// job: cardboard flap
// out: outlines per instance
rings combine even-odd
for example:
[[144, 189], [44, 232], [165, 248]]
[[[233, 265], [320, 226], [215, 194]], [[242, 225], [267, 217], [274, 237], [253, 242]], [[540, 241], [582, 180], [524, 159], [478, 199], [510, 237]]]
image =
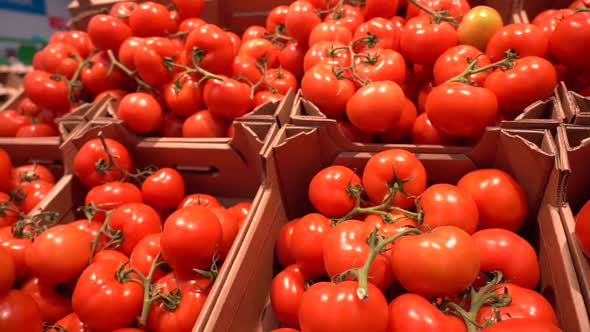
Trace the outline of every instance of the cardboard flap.
[[287, 123], [295, 101], [297, 93], [295, 89], [290, 89], [287, 93], [284, 98], [279, 101], [266, 103], [257, 107], [252, 111], [241, 117], [236, 119], [236, 121], [266, 121], [277, 122], [282, 125]]

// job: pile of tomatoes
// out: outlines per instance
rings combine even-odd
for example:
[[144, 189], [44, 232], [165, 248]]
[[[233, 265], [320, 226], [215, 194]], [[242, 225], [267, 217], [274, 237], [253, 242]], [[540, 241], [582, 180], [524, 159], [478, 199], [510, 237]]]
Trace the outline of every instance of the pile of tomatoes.
[[[85, 205], [78, 210], [85, 216], [81, 219], [58, 223], [60, 217], [49, 211], [27, 214], [19, 211], [8, 201], [0, 200], [0, 330], [29, 332], [54, 331], [84, 332], [191, 331], [205, 303], [216, 276], [250, 210], [250, 202], [241, 202], [226, 209], [215, 197], [205, 194], [186, 194], [187, 185], [179, 172], [171, 168], [133, 170], [132, 160], [126, 147], [115, 140], [101, 137], [85, 142], [74, 157], [74, 174], [86, 188]], [[0, 188], [10, 188], [17, 177], [3, 167], [0, 179], [9, 179]]]
[[517, 233], [525, 224], [529, 207], [524, 190], [510, 174], [498, 169], [477, 169], [466, 174], [455, 184], [435, 184], [427, 186], [427, 171], [415, 155], [401, 148], [379, 152], [368, 161], [360, 177], [352, 170], [344, 166], [334, 165], [320, 170], [309, 183], [309, 199], [317, 211], [288, 222], [281, 230], [275, 247], [277, 259], [283, 269], [271, 282], [270, 296], [273, 313], [285, 328], [274, 331], [334, 332], [349, 331], [393, 332], [398, 331], [560, 331], [556, 314], [550, 303], [535, 290], [539, 282], [540, 268], [534, 247]]

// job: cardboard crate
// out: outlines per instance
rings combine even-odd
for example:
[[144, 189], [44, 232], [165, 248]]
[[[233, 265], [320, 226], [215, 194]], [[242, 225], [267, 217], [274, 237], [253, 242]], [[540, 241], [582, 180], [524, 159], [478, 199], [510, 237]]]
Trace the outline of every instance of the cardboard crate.
[[562, 83], [562, 88], [564, 92], [564, 100], [563, 104], [564, 106], [564, 110], [569, 114], [571, 114], [572, 119], [571, 123], [578, 125], [586, 126], [590, 126], [590, 97], [586, 97], [579, 94], [566, 88], [565, 84]]
[[[279, 131], [270, 149], [265, 152], [267, 167], [267, 179], [282, 195], [282, 204], [266, 212], [266, 218], [257, 219], [251, 226], [240, 252], [230, 272], [215, 308], [204, 331], [226, 332], [231, 331], [268, 331], [279, 326], [268, 304], [269, 287], [275, 270], [274, 245], [281, 227], [289, 220], [313, 211], [307, 196], [308, 184], [316, 172], [332, 164], [344, 165], [361, 172], [368, 159], [377, 152], [387, 150], [388, 146], [366, 145], [342, 146], [335, 142], [319, 128], [309, 128], [287, 125]], [[496, 128], [488, 133], [476, 147], [445, 153], [436, 153], [436, 148], [420, 147], [412, 149], [427, 169], [430, 183], [455, 183], [464, 174], [475, 169], [485, 167], [498, 167], [513, 175], [526, 191], [530, 203], [529, 216], [525, 233], [538, 252], [542, 273], [540, 290], [555, 306], [564, 331], [578, 332], [589, 331], [590, 327], [579, 290], [580, 289], [557, 209], [545, 203], [557, 191], [557, 187], [546, 188], [547, 184], [556, 186], [555, 181], [551, 181], [556, 151], [556, 147], [549, 131], [531, 130], [501, 130]]]
[[590, 316], [590, 263], [582, 251], [575, 237], [575, 217], [582, 207], [590, 198], [590, 160], [588, 156], [590, 152], [590, 127], [567, 126], [563, 126], [558, 129], [557, 137], [563, 168], [568, 171], [568, 177], [561, 189], [565, 196], [559, 210], [578, 277], [586, 305], [586, 309]]

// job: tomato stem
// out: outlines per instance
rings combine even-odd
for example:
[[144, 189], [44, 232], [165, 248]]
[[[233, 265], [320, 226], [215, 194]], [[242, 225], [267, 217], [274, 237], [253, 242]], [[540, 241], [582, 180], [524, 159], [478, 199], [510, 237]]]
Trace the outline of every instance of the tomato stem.
[[501, 60], [486, 66], [480, 67], [477, 64], [478, 60], [477, 58], [469, 61], [467, 67], [464, 72], [445, 82], [455, 82], [468, 83], [468, 78], [472, 75], [487, 71], [491, 69], [501, 68], [504, 70], [512, 69], [514, 65], [514, 61], [518, 58], [518, 54], [512, 50], [507, 50], [505, 53], [505, 58]]
[[178, 84], [182, 76], [196, 73], [204, 76], [196, 83], [198, 87], [204, 81], [208, 79], [217, 79], [222, 81], [225, 79], [218, 75], [212, 73], [204, 69], [199, 67], [198, 64], [201, 60], [202, 55], [203, 51], [197, 48], [192, 52], [192, 58], [194, 66], [193, 68], [183, 65], [172, 62], [174, 61], [170, 58], [167, 58], [164, 60], [167, 67], [177, 67], [185, 70], [179, 74], [174, 82], [175, 85]]
[[[114, 232], [110, 227], [109, 223], [114, 210], [101, 210], [105, 215], [105, 219], [99, 230], [97, 234], [93, 239], [91, 243], [91, 251], [88, 264], [91, 264], [99, 244], [100, 238], [104, 235], [112, 240], [104, 246], [104, 250], [108, 248], [113, 249], [118, 248], [121, 244], [123, 239], [121, 232]], [[99, 209], [94, 209], [94, 213], [95, 212], [100, 210]], [[88, 218], [90, 224], [92, 218]]]
[[197, 269], [193, 269], [193, 273], [194, 272], [202, 276], [202, 277], [210, 279], [210, 281], [208, 285], [204, 287], [198, 287], [203, 291], [205, 291], [210, 289], [213, 285], [217, 278], [219, 273], [218, 266], [219, 255], [215, 254], [212, 259], [212, 264], [210, 270], [208, 271]]
[[275, 31], [272, 34], [266, 33], [261, 37], [270, 41], [281, 50], [285, 48], [286, 47], [286, 43], [282, 41], [291, 42], [296, 42], [296, 40], [284, 34], [283, 34], [286, 30], [284, 24], [279, 24], [275, 27]]
[[110, 76], [114, 67], [118, 68], [130, 77], [134, 79], [138, 85], [139, 89], [143, 88], [147, 90], [153, 90], [154, 88], [149, 84], [144, 81], [138, 76], [136, 72], [131, 70], [117, 60], [112, 50], [107, 50], [107, 54], [111, 63], [107, 76]]
[[42, 211], [32, 216], [25, 215], [19, 212], [19, 220], [11, 226], [11, 232], [15, 238], [29, 238], [34, 240], [40, 233], [56, 225], [60, 217], [60, 213], [49, 211]]
[[161, 257], [161, 252], [159, 252], [154, 259], [151, 266], [147, 276], [143, 277], [144, 296], [144, 300], [141, 315], [139, 321], [139, 326], [146, 326], [149, 310], [152, 303], [156, 300], [161, 298], [157, 298], [157, 294], [155, 297], [151, 297], [153, 288], [152, 285], [152, 280], [154, 275], [157, 268], [165, 263], [164, 261], [159, 261]]
[[356, 70], [356, 58], [365, 58], [365, 60], [371, 58], [375, 64], [378, 60], [379, 55], [377, 54], [372, 55], [355, 53], [355, 46], [359, 43], [365, 43], [368, 45], [373, 45], [377, 43], [378, 39], [376, 35], [372, 34], [367, 34], [367, 36], [361, 37], [355, 40], [351, 41], [348, 45], [340, 47], [333, 47], [326, 51], [326, 55], [329, 57], [336, 57], [339, 52], [345, 50], [350, 54], [350, 66], [341, 66], [334, 70], [334, 75], [339, 78], [342, 78], [344, 73], [350, 70], [351, 76], [346, 78], [352, 81], [354, 81], [363, 86], [371, 82], [368, 78], [364, 78], [359, 75]]
[[459, 27], [459, 23], [456, 18], [450, 15], [449, 11], [444, 9], [437, 11], [431, 9], [418, 2], [417, 0], [408, 0], [408, 2], [416, 6], [423, 11], [424, 11], [433, 17], [431, 23], [435, 24], [439, 24], [442, 22], [448, 22], [455, 27]]

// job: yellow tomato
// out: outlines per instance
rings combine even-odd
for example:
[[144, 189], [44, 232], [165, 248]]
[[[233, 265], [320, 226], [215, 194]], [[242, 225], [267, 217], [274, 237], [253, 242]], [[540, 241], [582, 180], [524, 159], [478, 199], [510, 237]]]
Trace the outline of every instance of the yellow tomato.
[[499, 13], [493, 8], [486, 6], [477, 6], [473, 8], [464, 16], [458, 29], [458, 33], [459, 43], [475, 46], [480, 50], [485, 51], [487, 43], [494, 33], [503, 27], [503, 20]]

